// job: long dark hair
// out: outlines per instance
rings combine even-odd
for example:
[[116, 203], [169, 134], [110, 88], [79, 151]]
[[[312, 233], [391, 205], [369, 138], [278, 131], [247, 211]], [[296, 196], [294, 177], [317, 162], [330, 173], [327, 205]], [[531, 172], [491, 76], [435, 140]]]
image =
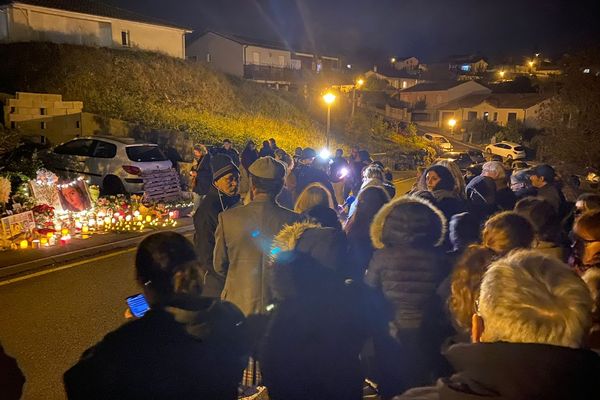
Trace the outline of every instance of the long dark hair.
[[377, 213], [390, 199], [386, 191], [379, 187], [367, 187], [360, 192], [358, 198], [356, 199], [357, 205], [355, 212], [345, 225], [344, 230], [347, 234], [362, 234], [367, 237], [369, 236], [369, 229], [374, 217]]

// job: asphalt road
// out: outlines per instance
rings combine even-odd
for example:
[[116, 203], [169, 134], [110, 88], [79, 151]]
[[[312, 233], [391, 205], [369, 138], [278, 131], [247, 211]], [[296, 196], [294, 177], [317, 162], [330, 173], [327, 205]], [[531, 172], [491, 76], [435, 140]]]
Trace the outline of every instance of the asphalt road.
[[0, 340], [7, 353], [16, 358], [27, 379], [23, 399], [43, 399], [52, 400], [65, 398], [62, 382], [62, 374], [77, 361], [83, 351], [100, 340], [108, 332], [125, 322], [123, 315], [126, 308], [125, 298], [140, 291], [135, 285], [133, 267], [133, 249], [87, 260], [83, 264], [8, 284], [0, 283]]

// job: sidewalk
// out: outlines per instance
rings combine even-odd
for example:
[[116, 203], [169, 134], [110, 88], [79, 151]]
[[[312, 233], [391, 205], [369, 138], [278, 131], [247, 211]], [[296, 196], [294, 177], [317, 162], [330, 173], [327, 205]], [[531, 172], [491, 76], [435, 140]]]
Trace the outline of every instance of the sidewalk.
[[[15, 250], [8, 250], [0, 252], [0, 279], [41, 269], [59, 264], [63, 264], [99, 254], [136, 246], [146, 235], [157, 231], [149, 230], [143, 232], [133, 233], [118, 233], [92, 234], [89, 239], [82, 239], [74, 238], [69, 244], [37, 249]], [[194, 231], [193, 223], [191, 217], [177, 219], [177, 226], [172, 230], [183, 234]]]

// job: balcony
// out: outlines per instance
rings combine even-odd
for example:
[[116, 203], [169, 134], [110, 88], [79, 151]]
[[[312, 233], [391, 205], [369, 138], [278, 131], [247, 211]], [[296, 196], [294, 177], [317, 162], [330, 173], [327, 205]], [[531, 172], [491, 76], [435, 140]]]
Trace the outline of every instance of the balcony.
[[301, 70], [292, 68], [289, 66], [283, 66], [261, 65], [249, 64], [244, 66], [244, 78], [246, 79], [271, 83], [295, 83], [303, 80], [303, 74]]

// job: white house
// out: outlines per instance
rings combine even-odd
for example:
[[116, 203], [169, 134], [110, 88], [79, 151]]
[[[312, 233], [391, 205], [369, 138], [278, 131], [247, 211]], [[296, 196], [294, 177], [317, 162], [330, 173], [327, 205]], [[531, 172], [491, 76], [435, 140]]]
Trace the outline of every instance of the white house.
[[190, 30], [155, 18], [149, 17], [98, 2], [89, 0], [0, 0], [0, 43], [39, 41], [108, 47], [113, 48], [133, 48], [158, 52], [179, 58], [185, 58], [185, 36]]
[[405, 70], [400, 70], [393, 68], [383, 68], [376, 66], [374, 66], [373, 70], [368, 71], [364, 74], [366, 78], [373, 76], [379, 79], [387, 81], [389, 85], [397, 89], [406, 89], [414, 86], [420, 83], [423, 83], [418, 74], [413, 74], [409, 73]]

